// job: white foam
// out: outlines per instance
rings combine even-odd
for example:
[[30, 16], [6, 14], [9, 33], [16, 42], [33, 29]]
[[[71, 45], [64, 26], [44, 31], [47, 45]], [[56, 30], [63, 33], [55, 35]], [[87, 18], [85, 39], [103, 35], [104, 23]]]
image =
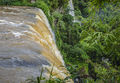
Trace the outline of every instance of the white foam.
[[23, 23], [17, 23], [9, 21], [4, 20], [0, 20], [0, 25], [5, 25], [3, 24], [11, 25], [17, 27], [23, 25]]
[[53, 40], [51, 36], [52, 35], [48, 35], [49, 40], [52, 45]]
[[19, 32], [12, 32], [12, 33], [15, 37], [20, 38], [20, 36], [25, 35]]
[[36, 18], [43, 22], [43, 21], [37, 14], [36, 17], [34, 18]]
[[33, 34], [33, 32], [25, 30], [26, 31], [21, 31], [24, 33], [28, 33]]
[[10, 12], [4, 12], [4, 11], [1, 13], [5, 14], [9, 14], [16, 15], [18, 13]]
[[41, 42], [43, 42], [48, 45], [48, 42], [46, 40], [42, 39], [41, 40], [40, 38]]

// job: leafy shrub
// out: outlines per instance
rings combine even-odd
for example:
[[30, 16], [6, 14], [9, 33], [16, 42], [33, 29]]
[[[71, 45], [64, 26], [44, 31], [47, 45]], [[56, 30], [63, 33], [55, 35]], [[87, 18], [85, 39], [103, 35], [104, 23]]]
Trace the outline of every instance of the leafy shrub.
[[0, 0], [0, 5], [12, 5], [12, 3], [17, 1], [19, 0]]

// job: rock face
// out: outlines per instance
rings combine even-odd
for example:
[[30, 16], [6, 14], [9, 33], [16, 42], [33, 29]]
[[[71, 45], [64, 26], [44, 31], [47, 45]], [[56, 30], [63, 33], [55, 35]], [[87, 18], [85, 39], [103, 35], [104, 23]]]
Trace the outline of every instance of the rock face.
[[24, 81], [29, 78], [39, 76], [41, 71], [41, 68], [44, 68], [43, 76], [47, 78], [49, 77], [49, 75], [48, 71], [52, 71], [51, 70], [53, 66], [53, 72], [54, 76], [61, 78], [64, 78], [68, 75], [64, 74], [67, 72], [64, 66], [64, 62], [61, 55], [56, 46], [55, 41], [54, 34], [53, 34], [47, 19], [42, 10], [38, 9], [39, 8], [25, 7], [0, 7], [0, 83], [21, 83], [21, 82], [25, 83]]

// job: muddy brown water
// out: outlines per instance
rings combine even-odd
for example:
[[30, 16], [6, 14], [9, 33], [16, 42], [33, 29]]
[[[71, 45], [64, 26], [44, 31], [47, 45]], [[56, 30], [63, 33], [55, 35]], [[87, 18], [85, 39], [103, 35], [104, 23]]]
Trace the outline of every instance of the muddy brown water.
[[65, 67], [64, 62], [62, 58], [62, 56], [56, 46], [55, 41], [54, 35], [51, 29], [48, 21], [43, 11], [37, 8], [27, 7], [0, 7], [0, 83], [19, 83], [23, 82], [24, 83], [25, 80], [32, 77], [36, 77], [40, 75], [41, 69], [42, 68], [46, 69], [43, 74], [43, 76], [47, 78], [49, 77], [49, 73], [48, 73], [52, 68], [54, 64], [54, 66], [53, 73], [55, 77], [63, 78], [64, 79], [67, 75], [65, 74], [67, 71]]

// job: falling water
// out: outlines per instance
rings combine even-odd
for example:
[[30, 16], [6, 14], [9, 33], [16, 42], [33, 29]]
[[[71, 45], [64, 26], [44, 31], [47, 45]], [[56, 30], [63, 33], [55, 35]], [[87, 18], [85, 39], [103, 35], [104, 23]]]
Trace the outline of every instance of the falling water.
[[67, 75], [68, 77], [67, 71], [65, 67], [64, 62], [60, 53], [59, 50], [58, 50], [54, 40], [54, 34], [53, 34], [48, 21], [45, 15], [42, 11], [41, 9], [29, 7], [0, 7], [0, 83], [21, 83], [21, 81], [24, 81], [29, 78], [33, 76], [34, 77], [39, 76], [42, 68], [46, 69], [43, 74], [44, 77], [49, 77], [49, 75], [48, 71], [51, 71], [52, 67], [54, 67], [53, 70], [54, 77], [58, 77], [64, 79]]
[[69, 9], [69, 14], [74, 17], [75, 17], [74, 8], [72, 0], [69, 0], [69, 7], [70, 11]]
[[74, 21], [72, 22], [76, 22], [80, 23], [80, 27], [81, 25], [81, 21], [75, 18], [74, 6], [72, 0], [69, 0], [69, 4], [68, 4], [70, 11], [69, 9], [69, 13], [72, 17], [73, 15]]

